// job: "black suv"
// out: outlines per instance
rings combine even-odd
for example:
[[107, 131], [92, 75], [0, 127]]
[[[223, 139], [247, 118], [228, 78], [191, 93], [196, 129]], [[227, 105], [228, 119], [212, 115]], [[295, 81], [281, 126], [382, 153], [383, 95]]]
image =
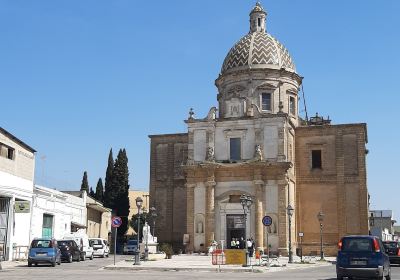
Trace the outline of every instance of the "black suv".
[[74, 240], [58, 240], [58, 245], [61, 251], [61, 259], [71, 263], [74, 259], [75, 260], [79, 262], [81, 259], [81, 252], [78, 246]]
[[385, 248], [386, 253], [389, 255], [390, 262], [391, 264], [395, 263], [400, 264], [400, 242], [398, 241], [383, 241], [383, 244]]

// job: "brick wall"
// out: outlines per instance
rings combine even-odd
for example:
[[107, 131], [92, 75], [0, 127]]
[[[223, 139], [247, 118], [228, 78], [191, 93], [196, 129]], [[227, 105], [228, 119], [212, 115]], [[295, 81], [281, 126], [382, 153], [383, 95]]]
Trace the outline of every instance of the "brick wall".
[[153, 135], [149, 136], [151, 140], [150, 171], [150, 205], [156, 207], [158, 214], [156, 223], [155, 234], [158, 238], [159, 243], [170, 243], [174, 245], [174, 249], [183, 248], [182, 242], [183, 236], [186, 232], [186, 201], [187, 191], [185, 185], [185, 179], [182, 165], [186, 163], [187, 157], [188, 134], [168, 134], [166, 135]]
[[[341, 236], [351, 234], [368, 234], [368, 193], [366, 184], [365, 145], [367, 140], [366, 133], [366, 124], [348, 124], [344, 125], [332, 125], [300, 127], [296, 128], [296, 153], [297, 201], [296, 212], [298, 232], [304, 232], [303, 247], [305, 252], [314, 251], [319, 251], [320, 237], [320, 226], [317, 217], [318, 212], [322, 210], [325, 215], [323, 226], [325, 250], [328, 254], [336, 254], [336, 244]], [[312, 169], [311, 162], [311, 152], [314, 148], [321, 150], [322, 169]]]

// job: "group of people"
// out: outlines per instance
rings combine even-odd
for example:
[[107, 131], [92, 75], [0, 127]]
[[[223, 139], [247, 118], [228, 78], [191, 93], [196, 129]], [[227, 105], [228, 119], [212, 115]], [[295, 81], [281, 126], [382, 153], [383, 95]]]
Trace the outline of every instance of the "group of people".
[[252, 257], [254, 253], [255, 247], [255, 242], [252, 237], [246, 240], [245, 241], [243, 237], [239, 238], [232, 238], [230, 245], [230, 248], [233, 249], [247, 249], [249, 253], [249, 256]]

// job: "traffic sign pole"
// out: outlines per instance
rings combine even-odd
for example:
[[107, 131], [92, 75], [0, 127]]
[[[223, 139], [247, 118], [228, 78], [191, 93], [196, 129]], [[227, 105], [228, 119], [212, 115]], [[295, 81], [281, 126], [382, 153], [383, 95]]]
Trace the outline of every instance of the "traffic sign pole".
[[118, 227], [115, 227], [114, 243], [114, 265], [115, 267], [116, 251], [117, 237], [117, 233]]

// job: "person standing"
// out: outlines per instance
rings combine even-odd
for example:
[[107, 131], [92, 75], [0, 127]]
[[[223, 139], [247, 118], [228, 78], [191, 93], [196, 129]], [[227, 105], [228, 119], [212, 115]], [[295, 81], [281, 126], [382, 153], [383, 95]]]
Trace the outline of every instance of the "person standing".
[[247, 242], [246, 246], [247, 244], [247, 249], [249, 253], [249, 257], [252, 257], [253, 255], [253, 250], [254, 252], [253, 247], [253, 245], [251, 239], [249, 239], [251, 238], [247, 239], [246, 244]]

